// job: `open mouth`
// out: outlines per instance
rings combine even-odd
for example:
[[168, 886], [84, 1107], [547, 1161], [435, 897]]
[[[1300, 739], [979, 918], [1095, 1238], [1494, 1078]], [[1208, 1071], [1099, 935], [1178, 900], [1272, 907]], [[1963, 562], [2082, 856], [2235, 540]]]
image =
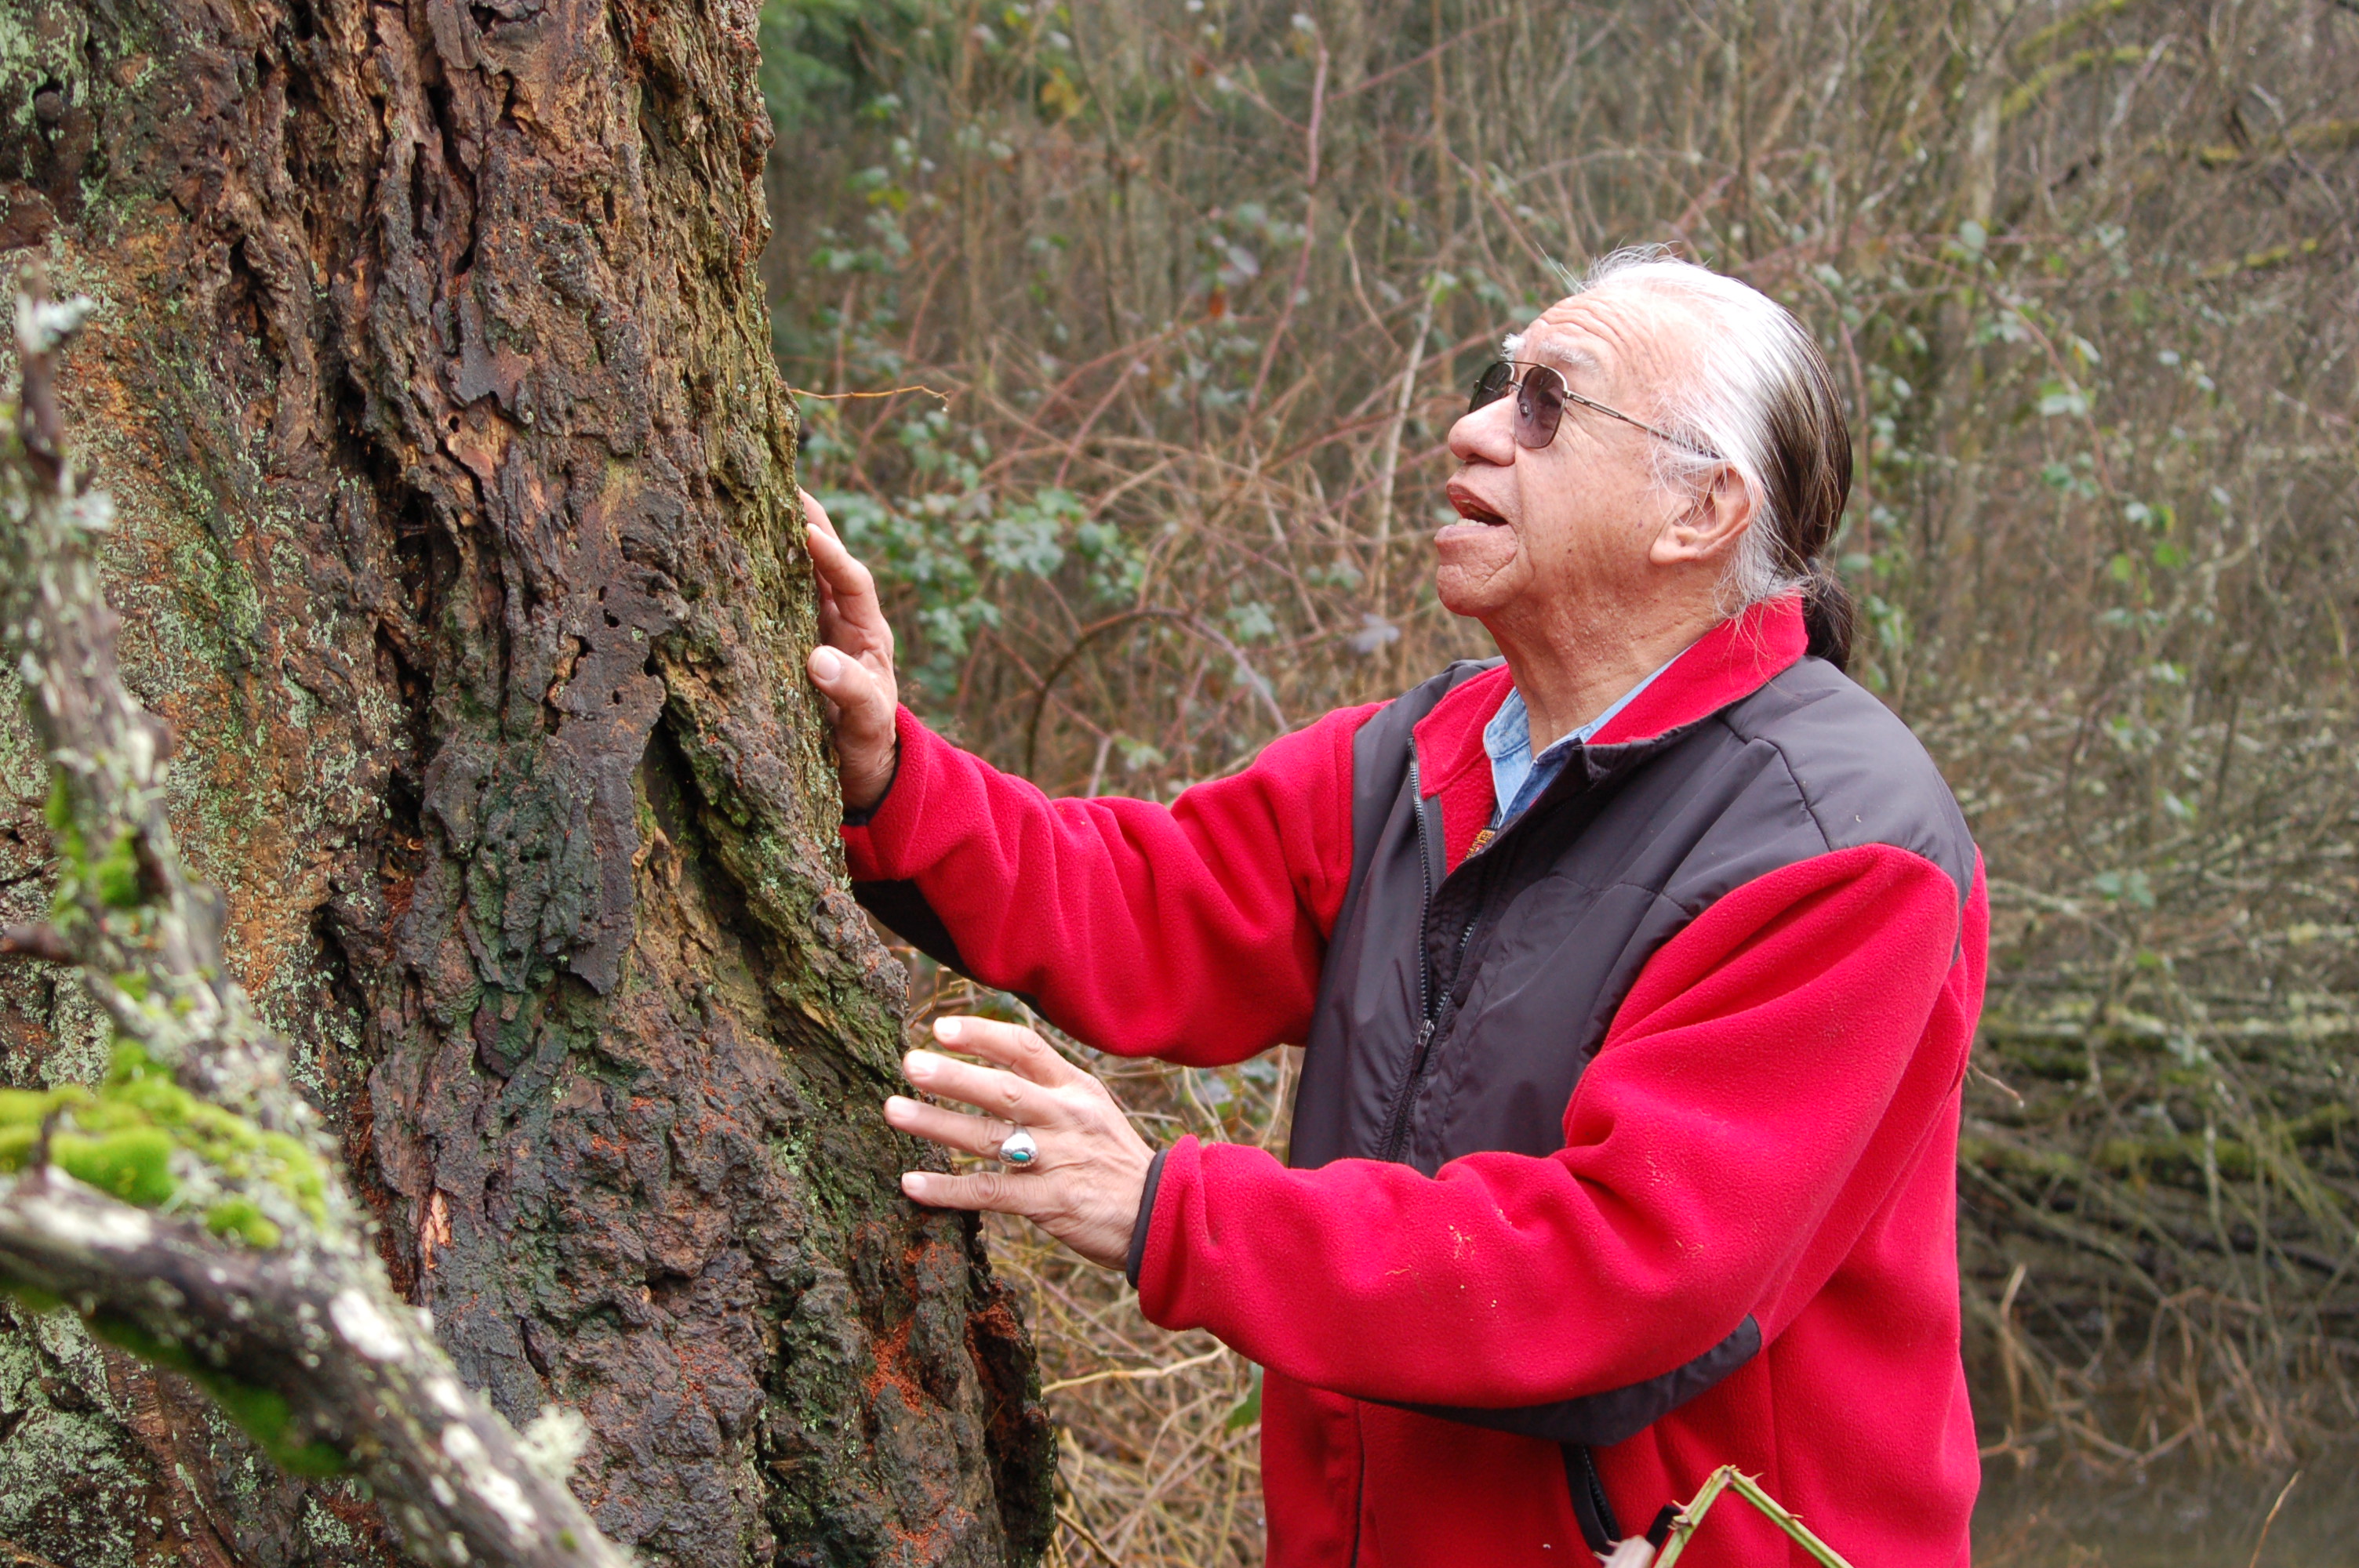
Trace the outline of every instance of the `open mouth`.
[[1491, 526], [1504, 526], [1507, 523], [1506, 518], [1470, 495], [1452, 492], [1449, 498], [1461, 519]]

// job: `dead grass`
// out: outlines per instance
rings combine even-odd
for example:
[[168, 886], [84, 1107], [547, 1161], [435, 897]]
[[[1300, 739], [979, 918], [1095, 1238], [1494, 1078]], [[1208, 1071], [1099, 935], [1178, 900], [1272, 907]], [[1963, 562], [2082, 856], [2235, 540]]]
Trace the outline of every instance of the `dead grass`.
[[[1021, 1298], [1038, 1356], [1043, 1390], [1059, 1424], [1060, 1456], [1052, 1568], [1210, 1568], [1262, 1562], [1264, 1525], [1258, 1460], [1258, 1369], [1204, 1333], [1170, 1334], [1147, 1322], [1122, 1276], [1085, 1262], [1024, 1221], [992, 1216], [986, 1228], [994, 1265]], [[1023, 1019], [1109, 1085], [1149, 1141], [1167, 1144], [1183, 1133], [1282, 1149], [1294, 1049], [1213, 1072], [1110, 1056], [1079, 1045], [1000, 994], [981, 989], [905, 948], [897, 947], [911, 968], [914, 1020], [968, 1011]]]

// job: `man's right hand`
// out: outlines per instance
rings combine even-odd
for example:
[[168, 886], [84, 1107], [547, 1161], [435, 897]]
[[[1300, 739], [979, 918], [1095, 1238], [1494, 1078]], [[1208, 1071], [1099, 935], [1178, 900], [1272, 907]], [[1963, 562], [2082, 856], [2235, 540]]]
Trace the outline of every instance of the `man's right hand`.
[[837, 754], [842, 795], [846, 810], [872, 810], [882, 799], [892, 780], [897, 758], [897, 689], [893, 663], [894, 639], [878, 600], [872, 574], [843, 545], [822, 507], [806, 492], [799, 492], [804, 511], [808, 546], [816, 569], [821, 643], [807, 662], [810, 676], [822, 694]]

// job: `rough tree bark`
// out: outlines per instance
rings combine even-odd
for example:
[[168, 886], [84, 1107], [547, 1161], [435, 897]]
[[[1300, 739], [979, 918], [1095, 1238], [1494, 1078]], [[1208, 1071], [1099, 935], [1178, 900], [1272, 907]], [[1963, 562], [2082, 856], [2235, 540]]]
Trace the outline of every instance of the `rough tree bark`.
[[[654, 1563], [994, 1563], [1038, 1552], [1052, 1457], [1023, 1333], [967, 1225], [906, 1206], [892, 1176], [911, 1153], [875, 1118], [899, 1040], [899, 977], [842, 890], [833, 843], [834, 795], [800, 661], [812, 628], [793, 503], [791, 415], [770, 363], [755, 282], [767, 122], [753, 85], [755, 6], [538, 0], [0, 2], [0, 266], [28, 252], [103, 308], [64, 389], [85, 449], [122, 514], [106, 562], [134, 689], [181, 738], [171, 813], [185, 849], [228, 898], [230, 957], [342, 1141], [388, 1267], [468, 1379], [518, 1424], [550, 1401], [582, 1411], [592, 1438], [572, 1484], [603, 1528]], [[43, 1315], [0, 1307], [0, 1540], [75, 1567], [381, 1563], [393, 1553], [373, 1506], [348, 1487], [284, 1478], [189, 1387]], [[70, 987], [16, 971], [0, 979], [0, 1078], [29, 1086], [88, 1076], [103, 1057], [103, 1026]], [[43, 761], [12, 724], [0, 755], [0, 913], [23, 920], [48, 900]]]
[[0, 951], [69, 966], [114, 1032], [105, 1082], [0, 1094], [0, 1287], [34, 1310], [73, 1311], [92, 1332], [196, 1379], [274, 1459], [301, 1475], [358, 1475], [375, 1490], [412, 1556], [442, 1568], [630, 1568], [564, 1486], [584, 1423], [552, 1405], [525, 1438], [466, 1392], [430, 1333], [430, 1315], [397, 1300], [316, 1111], [291, 1090], [286, 1054], [224, 965], [219, 894], [191, 879], [163, 806], [170, 735], [140, 708], [120, 681], [115, 616], [100, 586], [92, 547], [113, 530], [111, 500], [73, 468], [56, 395], [56, 361], [90, 304], [49, 301], [37, 275], [13, 311], [22, 388], [0, 431], [0, 633], [26, 690], [25, 717], [52, 775], [49, 804], [55, 888], [48, 922], [6, 926]]

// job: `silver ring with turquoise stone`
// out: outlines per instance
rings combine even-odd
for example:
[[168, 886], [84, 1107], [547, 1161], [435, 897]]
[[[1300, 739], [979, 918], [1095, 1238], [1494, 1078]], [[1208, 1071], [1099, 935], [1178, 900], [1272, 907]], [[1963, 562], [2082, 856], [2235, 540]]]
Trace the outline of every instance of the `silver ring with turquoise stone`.
[[1029, 1168], [1036, 1162], [1038, 1155], [1038, 1146], [1030, 1132], [1020, 1125], [1014, 1125], [1010, 1133], [1000, 1142], [997, 1158], [1003, 1162], [1019, 1170]]

